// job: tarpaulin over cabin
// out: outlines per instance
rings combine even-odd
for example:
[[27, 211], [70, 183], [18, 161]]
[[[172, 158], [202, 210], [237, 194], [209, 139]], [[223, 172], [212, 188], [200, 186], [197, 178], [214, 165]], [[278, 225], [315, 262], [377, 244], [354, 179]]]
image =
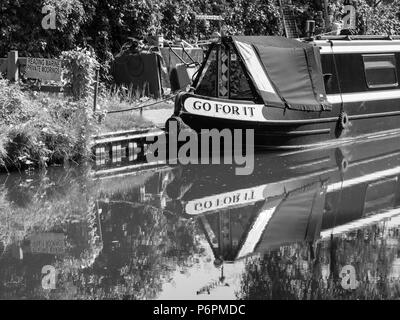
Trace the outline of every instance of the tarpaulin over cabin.
[[319, 239], [323, 216], [326, 194], [326, 184], [322, 182], [317, 182], [297, 190], [290, 192], [286, 196], [276, 208], [263, 233], [257, 246], [255, 251], [261, 253], [284, 245], [289, 244], [307, 241], [312, 242]]
[[265, 104], [297, 110], [308, 111], [316, 111], [331, 110], [331, 106], [327, 100], [324, 84], [323, 77], [318, 48], [310, 44], [294, 40], [281, 37], [257, 36], [234, 36], [232, 40], [243, 59], [248, 72]]

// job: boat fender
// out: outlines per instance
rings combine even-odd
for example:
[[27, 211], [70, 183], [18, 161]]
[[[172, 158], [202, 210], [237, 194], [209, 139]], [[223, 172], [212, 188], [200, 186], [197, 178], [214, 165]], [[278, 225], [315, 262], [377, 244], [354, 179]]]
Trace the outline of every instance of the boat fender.
[[347, 128], [349, 124], [349, 118], [347, 114], [348, 113], [342, 112], [341, 112], [339, 116], [339, 126], [341, 130], [343, 130]]
[[179, 92], [175, 98], [174, 109], [174, 116], [179, 116], [182, 109], [182, 105], [183, 101], [182, 102], [182, 97], [185, 93], [184, 92]]
[[343, 152], [339, 147], [335, 152], [335, 156], [337, 165], [340, 172], [345, 173], [347, 170], [349, 166], [349, 164], [348, 160], [343, 153]]
[[188, 127], [179, 116], [171, 116], [166, 122], [165, 126], [165, 130], [168, 134], [170, 131], [170, 126], [171, 122], [175, 122], [176, 124], [177, 132], [175, 133], [179, 134], [182, 130], [189, 128]]

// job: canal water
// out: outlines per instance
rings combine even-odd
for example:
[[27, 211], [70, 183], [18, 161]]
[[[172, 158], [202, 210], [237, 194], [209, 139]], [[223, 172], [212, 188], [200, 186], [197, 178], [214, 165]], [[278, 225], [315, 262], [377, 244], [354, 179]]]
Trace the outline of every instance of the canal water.
[[0, 176], [0, 299], [308, 299], [394, 299], [400, 296], [400, 137], [388, 137], [325, 149], [261, 154], [256, 156], [254, 173], [249, 176], [235, 176], [235, 167], [227, 165], [195, 165], [167, 167], [117, 174], [101, 174], [91, 167], [52, 168], [44, 172], [27, 172]]

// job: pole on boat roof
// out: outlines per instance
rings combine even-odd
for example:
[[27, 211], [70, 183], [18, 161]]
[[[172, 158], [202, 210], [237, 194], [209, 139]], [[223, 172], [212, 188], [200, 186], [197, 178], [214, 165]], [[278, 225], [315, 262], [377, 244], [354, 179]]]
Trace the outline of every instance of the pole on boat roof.
[[315, 20], [307, 20], [306, 25], [306, 37], [311, 38], [315, 35], [316, 25]]
[[214, 21], [218, 21], [219, 31], [220, 35], [222, 35], [223, 31], [223, 24], [224, 18], [220, 15], [214, 15], [200, 14], [196, 14], [195, 18], [196, 22], [196, 31], [197, 29], [197, 20]]

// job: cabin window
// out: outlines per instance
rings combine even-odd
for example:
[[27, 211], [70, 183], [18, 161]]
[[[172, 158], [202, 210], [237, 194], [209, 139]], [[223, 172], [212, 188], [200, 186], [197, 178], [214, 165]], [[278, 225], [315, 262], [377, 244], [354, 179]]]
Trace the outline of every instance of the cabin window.
[[247, 78], [244, 70], [243, 69], [238, 55], [231, 49], [230, 58], [230, 98], [236, 100], [253, 100], [253, 94]]
[[245, 72], [242, 67], [242, 64], [239, 55], [235, 53], [232, 47], [225, 45], [218, 45], [210, 53], [208, 60], [206, 61], [195, 92], [196, 94], [206, 96], [237, 100], [253, 100], [254, 96]]
[[369, 88], [375, 88], [394, 87], [398, 86], [395, 54], [372, 54], [370, 55], [363, 55], [363, 59], [367, 84]]
[[217, 48], [214, 48], [210, 53], [209, 57], [204, 66], [201, 77], [200, 76], [199, 84], [197, 88], [195, 93], [199, 95], [214, 97], [217, 97], [217, 93], [218, 71], [218, 59]]

